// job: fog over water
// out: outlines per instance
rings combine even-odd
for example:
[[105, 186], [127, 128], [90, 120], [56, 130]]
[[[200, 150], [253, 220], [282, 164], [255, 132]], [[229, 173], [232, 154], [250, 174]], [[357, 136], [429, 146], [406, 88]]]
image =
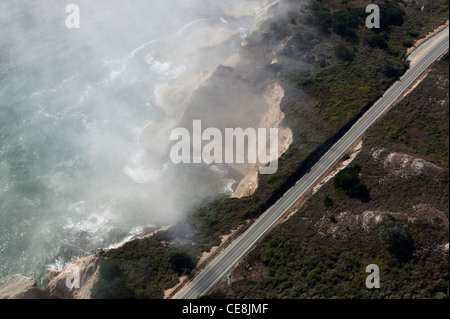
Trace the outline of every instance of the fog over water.
[[[208, 68], [217, 61], [199, 61], [194, 47], [188, 51], [189, 43], [177, 46], [191, 36], [193, 45], [207, 40], [208, 33], [197, 32], [205, 28], [215, 28], [237, 32], [226, 49], [237, 50], [253, 20], [243, 12], [241, 19], [234, 19], [236, 1], [164, 0], [95, 0], [62, 1], [58, 0], [2, 0], [0, 4], [0, 281], [17, 273], [29, 274], [42, 284], [49, 269], [60, 269], [68, 262], [100, 248], [112, 247], [141, 234], [144, 227], [162, 226], [174, 223], [195, 207], [214, 197], [231, 194], [231, 187], [237, 183], [222, 167], [176, 166], [152, 153], [151, 147], [143, 147], [141, 138], [144, 130], [173, 115], [156, 102], [155, 92], [180, 76], [199, 71], [204, 64]], [[66, 28], [66, 5], [76, 3], [81, 8], [81, 28], [73, 31]], [[154, 139], [169, 144], [168, 136], [155, 134]]]

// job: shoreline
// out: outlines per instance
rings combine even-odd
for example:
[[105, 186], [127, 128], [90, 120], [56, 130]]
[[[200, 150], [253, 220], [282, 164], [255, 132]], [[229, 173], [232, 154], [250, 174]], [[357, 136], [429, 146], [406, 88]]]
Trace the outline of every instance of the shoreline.
[[[85, 288], [82, 292], [64, 289], [66, 278], [72, 273], [67, 269], [72, 265], [79, 265], [83, 283], [89, 282], [87, 288], [92, 287], [93, 282], [98, 274], [99, 260], [105, 251], [117, 249], [129, 242], [151, 237], [157, 233], [168, 229], [171, 225], [154, 230], [148, 234], [137, 236], [123, 240], [116, 244], [110, 245], [106, 248], [101, 248], [94, 252], [65, 264], [61, 271], [49, 270], [46, 276], [48, 280], [46, 287], [39, 287], [32, 275], [16, 274], [4, 278], [0, 285], [1, 290], [0, 299], [9, 293], [3, 290], [11, 283], [17, 283], [18, 278], [24, 291], [30, 289], [38, 292], [47, 298], [67, 298], [86, 299], [90, 297], [90, 293]], [[201, 87], [210, 80], [220, 63], [212, 68], [204, 69], [191, 70], [170, 81], [167, 85], [157, 88], [156, 95], [158, 99], [158, 103], [166, 106], [172, 116], [168, 118], [169, 125], [165, 122], [159, 123], [168, 128], [180, 122], [185, 114], [188, 98]], [[230, 39], [240, 37], [241, 31], [228, 29], [220, 29], [218, 34], [215, 27], [208, 26], [200, 31], [205, 39], [210, 35], [209, 40], [188, 53], [192, 55], [198, 55], [197, 51], [203, 50], [207, 52], [213, 48], [217, 50], [222, 46], [228, 46]], [[256, 7], [264, 1], [256, 0], [246, 4], [244, 8], [239, 7], [233, 8], [236, 20], [248, 16], [255, 18]], [[235, 58], [241, 49], [242, 39], [233, 54], [225, 56], [220, 62], [236, 66], [241, 60]], [[148, 147], [148, 141], [145, 141], [147, 132], [145, 128], [140, 137], [141, 146]], [[172, 99], [177, 96], [183, 99], [181, 104]], [[14, 294], [14, 285], [7, 288]], [[22, 296], [16, 290], [16, 296]]]
[[[50, 272], [48, 275], [52, 280], [52, 286], [56, 291], [67, 277], [63, 275], [67, 272], [65, 268], [73, 263], [78, 263], [83, 266], [84, 272], [89, 275], [90, 282], [93, 282], [98, 274], [99, 258], [101, 258], [101, 252], [116, 249], [131, 241], [138, 240], [145, 238], [149, 238], [161, 231], [168, 230], [171, 226], [166, 226], [141, 236], [138, 236], [120, 244], [119, 246], [108, 249], [100, 249], [96, 252], [66, 265], [60, 272]], [[249, 196], [258, 188], [258, 168], [252, 168], [249, 173], [238, 182], [238, 186], [231, 197], [237, 198]], [[267, 120], [267, 126], [269, 123], [277, 123], [281, 125], [284, 115], [279, 108], [282, 99], [284, 95], [279, 90], [272, 96], [266, 92], [269, 109], [263, 118]], [[280, 127], [285, 129], [285, 142], [281, 148], [285, 150], [278, 156], [280, 156], [288, 149], [292, 142], [292, 132], [290, 132], [291, 140], [289, 140], [289, 133], [290, 129], [287, 127]], [[215, 253], [221, 246], [217, 246], [208, 253], [204, 252], [197, 266], [204, 262]], [[21, 274], [11, 276], [7, 281], [19, 277], [28, 277], [31, 281], [35, 281], [30, 277]], [[206, 75], [206, 79], [203, 74], [200, 78], [203, 78], [205, 82], [201, 84], [197, 83], [199, 87], [209, 79], [214, 72]], [[448, 20], [446, 24], [433, 31], [433, 35], [443, 30], [448, 24]], [[230, 235], [222, 237], [222, 243], [226, 242], [229, 237], [233, 234], [233, 231]], [[81, 299], [86, 299], [86, 291], [75, 296], [81, 296]], [[276, 85], [279, 84], [274, 83], [272, 88], [268, 88], [267, 90], [277, 91]], [[414, 52], [416, 48], [408, 53], [408, 59]], [[419, 40], [417, 42], [423, 43], [429, 35], [427, 37]], [[232, 56], [234, 62], [238, 65], [239, 61], [236, 62], [236, 57]], [[177, 285], [169, 290], [176, 290]], [[42, 291], [47, 291], [49, 285]], [[336, 172], [332, 171], [330, 176]], [[2, 285], [4, 282], [0, 284], [0, 289]]]

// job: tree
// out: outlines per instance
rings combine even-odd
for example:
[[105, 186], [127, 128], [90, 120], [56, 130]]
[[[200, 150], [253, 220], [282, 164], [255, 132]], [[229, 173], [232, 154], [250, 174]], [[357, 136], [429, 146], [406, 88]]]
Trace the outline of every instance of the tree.
[[395, 65], [390, 61], [388, 61], [384, 64], [383, 69], [383, 74], [388, 77], [396, 78], [399, 77], [402, 71], [400, 68]]
[[334, 184], [336, 188], [339, 188], [348, 191], [352, 190], [360, 181], [358, 175], [359, 171], [357, 168], [353, 167], [347, 167], [341, 171], [337, 174], [334, 180]]
[[370, 191], [368, 187], [362, 183], [359, 177], [359, 174], [361, 170], [360, 166], [356, 164], [356, 165], [352, 167], [348, 167], [339, 172], [334, 179], [333, 183], [336, 188], [344, 190], [349, 197], [357, 198], [363, 201], [367, 201], [370, 200]]
[[381, 49], [385, 49], [388, 47], [388, 43], [386, 41], [381, 35], [377, 34], [374, 35], [366, 39], [365, 42], [371, 47], [377, 47]]
[[91, 296], [94, 299], [130, 299], [134, 297], [134, 294], [132, 290], [126, 287], [125, 282], [125, 277], [120, 268], [115, 262], [110, 261], [106, 260], [101, 263], [99, 270], [99, 279], [94, 285], [92, 289]]
[[403, 24], [404, 20], [405, 13], [403, 9], [399, 6], [397, 2], [392, 0], [385, 0], [385, 4], [381, 6], [380, 10], [381, 12], [381, 28], [386, 29], [390, 27], [388, 26], [395, 25], [400, 26]]
[[188, 253], [179, 251], [177, 251], [170, 256], [169, 261], [173, 270], [179, 274], [184, 274], [193, 270], [196, 266], [193, 260]]
[[366, 14], [364, 8], [352, 8], [348, 7], [344, 10], [338, 11], [333, 14], [332, 19], [332, 27], [335, 32], [343, 37], [349, 41], [357, 41], [358, 37], [355, 30], [358, 30], [360, 22], [362, 22]]
[[414, 244], [407, 225], [403, 222], [394, 218], [392, 215], [388, 214], [380, 224], [380, 236], [383, 242], [386, 246], [388, 251], [397, 258], [401, 260], [406, 260], [410, 259], [414, 250]]
[[345, 46], [343, 45], [338, 45], [334, 48], [334, 52], [336, 56], [339, 60], [351, 62], [354, 58], [354, 55], [352, 51]]
[[330, 208], [332, 208], [334, 206], [334, 202], [333, 201], [329, 196], [325, 196], [324, 201], [324, 203], [325, 207]]

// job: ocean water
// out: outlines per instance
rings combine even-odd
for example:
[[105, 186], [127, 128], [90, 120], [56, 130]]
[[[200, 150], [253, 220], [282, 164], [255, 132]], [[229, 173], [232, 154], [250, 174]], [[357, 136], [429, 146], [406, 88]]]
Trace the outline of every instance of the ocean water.
[[0, 2], [0, 280], [19, 273], [30, 275], [42, 285], [49, 270], [60, 270], [67, 263], [101, 248], [112, 247], [140, 235], [144, 227], [163, 226], [175, 222], [188, 211], [209, 198], [230, 194], [234, 182], [223, 170], [174, 166], [170, 162], [149, 165], [152, 153], [140, 146], [139, 139], [144, 128], [164, 116], [164, 110], [154, 104], [154, 89], [184, 73], [190, 62], [173, 63], [156, 59], [154, 53], [165, 45], [164, 39], [182, 37], [193, 28], [210, 23], [227, 23], [221, 16], [222, 5], [199, 6], [200, 1], [75, 1], [81, 7], [81, 29], [71, 31], [65, 27], [66, 5], [74, 1], [38, 0], [5, 0]]

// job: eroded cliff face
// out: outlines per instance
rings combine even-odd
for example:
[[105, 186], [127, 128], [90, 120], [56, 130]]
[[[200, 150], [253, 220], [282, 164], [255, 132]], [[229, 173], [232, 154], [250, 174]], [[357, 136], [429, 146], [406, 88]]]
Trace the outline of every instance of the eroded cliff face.
[[[262, 92], [262, 96], [269, 107], [262, 117], [258, 127], [268, 130], [271, 128], [278, 128], [278, 152], [277, 156], [278, 158], [288, 150], [293, 141], [293, 135], [291, 129], [283, 124], [283, 122], [285, 115], [281, 109], [281, 103], [285, 93], [282, 87], [277, 83], [272, 83], [265, 87]], [[240, 182], [232, 196], [234, 198], [240, 198], [250, 196], [255, 192], [258, 186], [258, 172], [261, 165], [266, 163], [259, 163], [250, 167], [250, 170]]]
[[72, 262], [68, 265], [60, 272], [54, 271], [48, 275], [49, 283], [45, 289], [40, 289], [32, 278], [26, 276], [20, 275], [15, 276], [0, 284], [0, 299], [90, 299], [91, 294], [91, 290], [94, 284], [98, 279], [100, 260], [101, 262], [101, 252], [100, 252]]
[[[167, 162], [172, 143], [169, 138], [172, 130], [178, 127], [186, 128], [188, 122], [192, 123], [192, 117], [208, 122], [219, 122], [223, 113], [228, 113], [230, 118], [234, 114], [234, 120], [245, 118], [243, 113], [241, 117], [232, 106], [239, 105], [240, 110], [251, 109], [250, 103], [260, 103], [249, 87], [249, 83], [244, 83], [247, 76], [243, 70], [241, 49], [244, 39], [252, 32], [251, 27], [255, 19], [255, 8], [261, 5], [264, 1], [245, 1], [240, 4], [231, 4], [218, 24], [197, 25], [190, 28], [187, 36], [166, 43], [164, 47], [158, 49], [154, 54], [159, 60], [176, 65], [183, 65], [184, 73], [166, 85], [159, 86], [154, 92], [155, 104], [160, 107], [162, 115], [159, 121], [153, 123], [146, 128], [141, 136], [140, 142], [150, 154], [155, 165]], [[222, 102], [224, 98], [234, 97], [233, 103]], [[252, 116], [247, 118], [247, 127], [252, 127]], [[256, 114], [264, 112], [264, 104]], [[220, 110], [225, 110], [220, 114], [215, 111]], [[255, 61], [248, 61], [247, 65]]]
[[0, 284], [0, 299], [46, 299], [50, 298], [49, 292], [44, 291], [38, 287], [36, 283], [32, 278], [22, 275], [17, 275]]
[[[168, 138], [175, 128], [185, 128], [192, 134], [194, 120], [201, 120], [202, 129], [217, 127], [225, 137], [225, 128], [266, 128], [267, 133], [271, 128], [279, 129], [278, 143], [280, 148], [277, 156], [283, 155], [293, 141], [292, 132], [283, 124], [284, 114], [279, 107], [284, 96], [284, 90], [279, 84], [273, 82], [273, 71], [266, 66], [276, 63], [275, 58], [278, 51], [283, 49], [282, 39], [275, 39], [269, 43], [262, 41], [246, 41], [250, 38], [259, 39], [268, 33], [266, 21], [277, 17], [287, 10], [284, 3], [279, 1], [252, 2], [261, 6], [253, 11], [253, 18], [246, 18], [253, 21], [252, 29], [234, 33], [222, 25], [215, 28], [210, 27], [200, 28], [191, 34], [186, 42], [176, 43], [177, 53], [182, 53], [186, 60], [195, 55], [195, 60], [182, 75], [168, 84], [160, 87], [155, 92], [156, 103], [164, 111], [164, 115], [160, 121], [152, 124], [146, 128], [141, 137], [141, 143], [148, 151], [156, 166], [168, 162], [171, 147], [175, 144]], [[247, 157], [244, 164], [219, 164], [220, 169], [226, 172], [226, 177], [236, 181], [233, 189], [235, 197], [250, 196], [257, 187], [257, 171], [264, 163], [250, 164]], [[250, 13], [248, 3], [244, 11], [237, 10], [234, 17], [227, 17], [227, 24], [232, 24]], [[179, 56], [173, 57], [173, 49], [167, 58], [181, 61]], [[249, 151], [256, 151], [256, 146], [249, 145]], [[227, 150], [224, 145], [222, 151], [223, 155]], [[202, 148], [208, 143], [204, 141], [201, 146]]]
[[[45, 291], [47, 293], [53, 298], [68, 299], [90, 299], [92, 287], [98, 279], [99, 273], [99, 269], [101, 258], [98, 253], [75, 261], [68, 265], [60, 272], [51, 272], [48, 277], [49, 278], [49, 282]], [[72, 286], [76, 283], [72, 279], [75, 274], [79, 277], [79, 288]]]

